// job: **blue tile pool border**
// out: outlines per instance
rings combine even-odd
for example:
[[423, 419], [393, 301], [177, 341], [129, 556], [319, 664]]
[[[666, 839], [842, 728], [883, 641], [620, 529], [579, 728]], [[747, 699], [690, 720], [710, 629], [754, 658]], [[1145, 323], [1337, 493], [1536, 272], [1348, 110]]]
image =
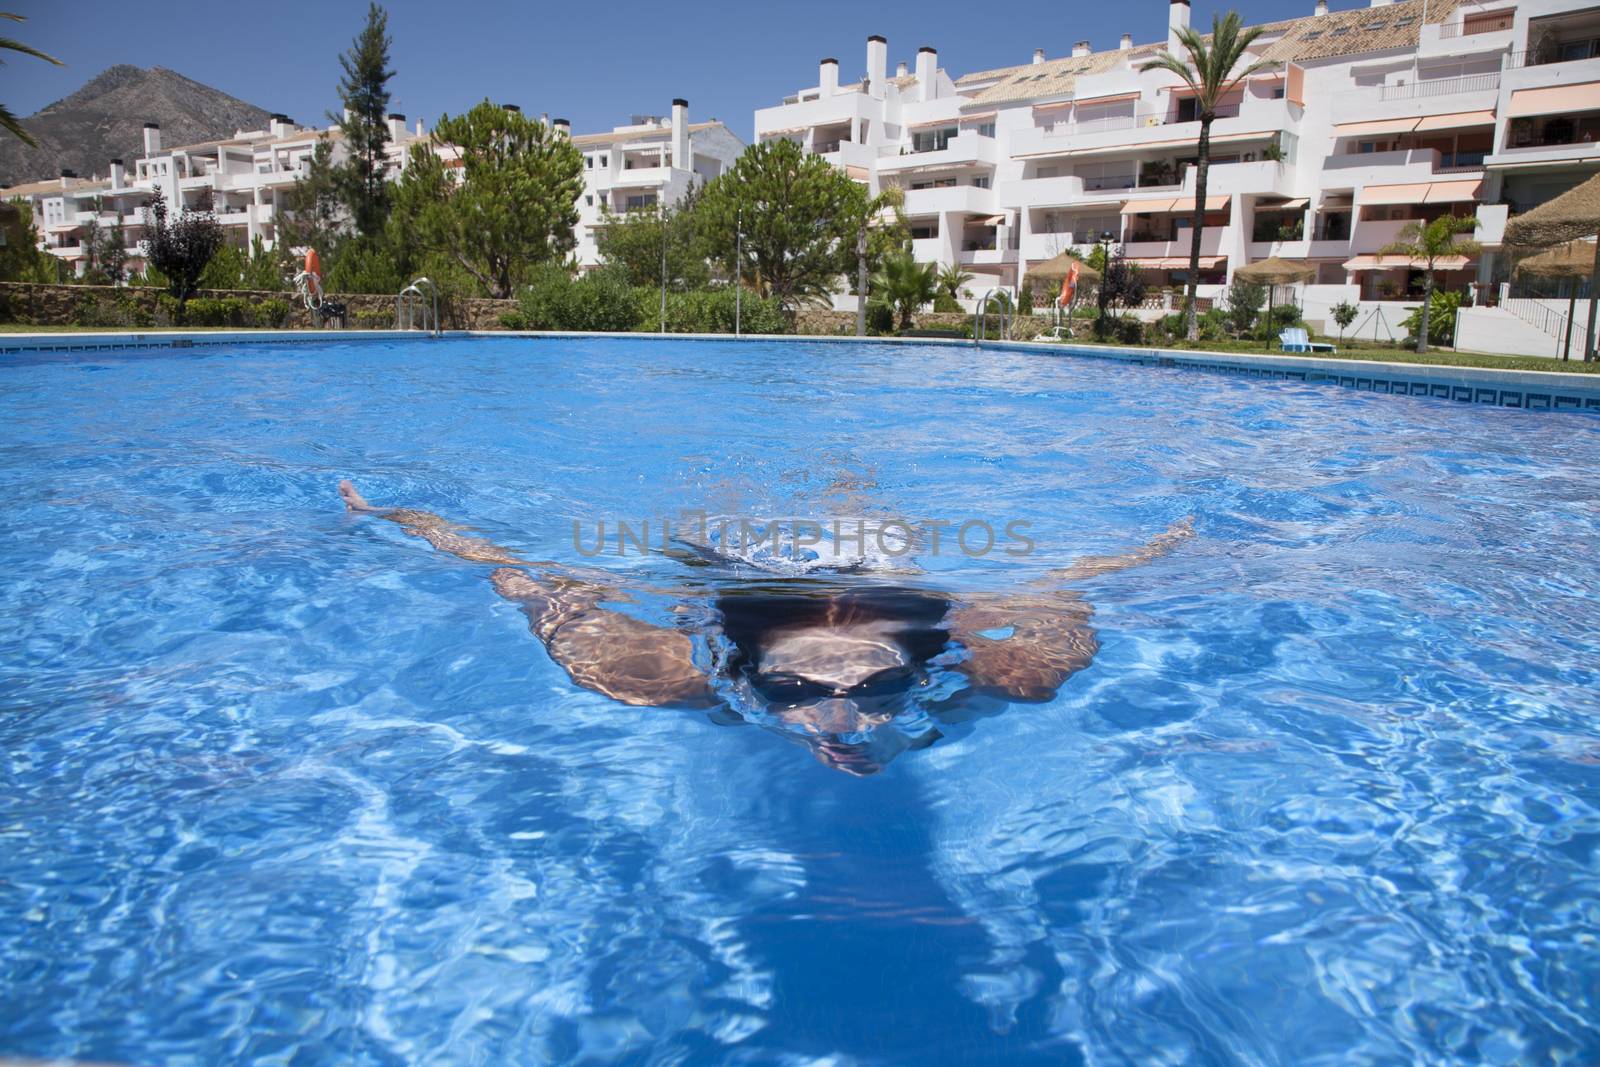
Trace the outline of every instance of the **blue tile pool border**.
[[[1215, 353], [1144, 348], [1084, 347], [1052, 342], [998, 341], [976, 346], [969, 340], [937, 338], [861, 338], [833, 335], [760, 335], [550, 332], [514, 331], [445, 331], [444, 338], [518, 338], [553, 340], [591, 337], [625, 337], [643, 340], [808, 343], [858, 343], [960, 347], [979, 352], [1000, 350], [1073, 357], [1355, 389], [1361, 391], [1537, 411], [1570, 411], [1600, 414], [1600, 375], [1352, 360], [1268, 354]], [[163, 331], [23, 334], [0, 334], [0, 357], [30, 353], [72, 354], [116, 350], [164, 350], [203, 347], [298, 343], [418, 341], [425, 338], [416, 331], [372, 330], [243, 330], [239, 331]]]

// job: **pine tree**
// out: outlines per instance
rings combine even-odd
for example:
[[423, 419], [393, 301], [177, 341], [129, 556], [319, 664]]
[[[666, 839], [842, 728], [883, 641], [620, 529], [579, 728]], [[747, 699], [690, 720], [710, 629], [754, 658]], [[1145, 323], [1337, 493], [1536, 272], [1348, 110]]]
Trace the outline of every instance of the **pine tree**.
[[344, 177], [346, 206], [358, 233], [366, 237], [381, 232], [388, 213], [388, 192], [385, 180], [385, 148], [390, 139], [386, 119], [391, 97], [387, 86], [395, 71], [389, 68], [391, 40], [387, 32], [388, 13], [376, 3], [370, 3], [366, 25], [340, 60], [344, 73], [338, 88], [345, 113], [338, 118], [349, 156]]

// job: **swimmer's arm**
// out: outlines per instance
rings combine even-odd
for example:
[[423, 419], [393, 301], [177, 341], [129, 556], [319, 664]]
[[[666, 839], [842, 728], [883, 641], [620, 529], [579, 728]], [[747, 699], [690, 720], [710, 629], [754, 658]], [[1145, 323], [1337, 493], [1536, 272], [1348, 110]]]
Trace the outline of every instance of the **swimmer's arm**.
[[706, 673], [693, 662], [694, 643], [679, 630], [654, 625], [599, 605], [609, 591], [593, 583], [553, 575], [535, 576], [504, 566], [490, 575], [497, 593], [522, 607], [533, 633], [544, 643], [550, 655], [579, 686], [634, 706], [712, 707], [718, 703]]
[[966, 658], [955, 668], [967, 675], [974, 692], [1016, 702], [1043, 702], [1051, 699], [1070, 676], [1090, 664], [1099, 646], [1089, 619], [1093, 609], [1071, 595], [1017, 595], [977, 597], [953, 606], [949, 619], [952, 640], [966, 650]]
[[1058, 588], [1067, 583], [1133, 568], [1164, 556], [1194, 536], [1193, 517], [1188, 516], [1172, 524], [1164, 531], [1139, 548], [1117, 555], [1087, 556], [1065, 567], [1052, 570], [1031, 585], [1036, 588]]
[[450, 553], [470, 562], [516, 565], [528, 563], [512, 555], [510, 551], [485, 539], [465, 535], [459, 532], [464, 529], [432, 513], [408, 508], [380, 508], [372, 506], [362, 497], [349, 480], [339, 482], [339, 495], [351, 512], [371, 515], [398, 524], [409, 535], [423, 538], [438, 550]]

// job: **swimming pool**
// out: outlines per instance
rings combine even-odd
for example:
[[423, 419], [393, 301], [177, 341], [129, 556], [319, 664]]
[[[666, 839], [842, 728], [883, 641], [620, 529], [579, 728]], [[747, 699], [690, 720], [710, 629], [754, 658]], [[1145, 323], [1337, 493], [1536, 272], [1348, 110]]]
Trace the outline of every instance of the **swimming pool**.
[[[0, 471], [6, 490], [0, 709], [0, 1053], [146, 1063], [299, 1062], [1155, 1063], [1578, 1062], [1600, 1059], [1594, 929], [1600, 911], [1599, 420], [959, 346], [481, 338], [17, 357], [0, 367]], [[604, 571], [638, 594], [628, 611], [672, 625], [671, 586], [698, 572], [660, 554], [586, 555], [596, 522], [677, 514], [1025, 523], [1031, 553], [920, 552], [876, 563], [920, 570], [903, 580], [961, 596], [1016, 589], [1087, 553], [1118, 554], [1192, 514], [1196, 536], [1143, 566], [1084, 580], [1099, 651], [1048, 700], [948, 715], [871, 775], [839, 773], [777, 724], [737, 727], [728, 713], [627, 707], [573, 683], [474, 564], [341, 506], [334, 486], [347, 476], [374, 502], [431, 510], [518, 554]]]

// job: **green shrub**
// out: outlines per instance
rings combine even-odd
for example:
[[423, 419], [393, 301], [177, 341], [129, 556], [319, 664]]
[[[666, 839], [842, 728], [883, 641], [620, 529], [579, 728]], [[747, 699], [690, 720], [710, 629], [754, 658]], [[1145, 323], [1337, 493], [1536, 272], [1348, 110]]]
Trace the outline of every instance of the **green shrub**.
[[1225, 295], [1225, 326], [1234, 336], [1246, 336], [1256, 327], [1259, 314], [1267, 303], [1267, 287], [1261, 283], [1235, 277]]
[[1292, 303], [1273, 307], [1269, 315], [1263, 315], [1254, 333], [1255, 338], [1265, 340], [1275, 340], [1285, 328], [1304, 326], [1298, 307]]
[[563, 265], [545, 264], [535, 269], [533, 279], [520, 296], [519, 305], [531, 330], [626, 331], [635, 329], [644, 319], [641, 299], [628, 284], [624, 273], [614, 268], [601, 268], [574, 280]]
[[1139, 345], [1145, 343], [1145, 324], [1138, 318], [1131, 314], [1126, 314], [1113, 322], [1114, 336], [1117, 342], [1128, 345]]
[[[1461, 292], [1435, 290], [1430, 304], [1429, 335], [1429, 345], [1453, 346], [1456, 314], [1462, 303]], [[1407, 332], [1405, 344], [1412, 347], [1416, 345], [1420, 328], [1422, 307], [1418, 305], [1401, 323]]]
[[867, 333], [874, 336], [894, 333], [895, 327], [894, 308], [885, 302], [869, 299], [865, 315]]
[[502, 328], [508, 330], [519, 331], [528, 329], [528, 318], [522, 311], [509, 311], [499, 315], [499, 323]]
[[351, 317], [357, 328], [366, 329], [392, 329], [395, 324], [395, 315], [391, 311], [376, 309], [358, 309], [352, 312]]
[[186, 325], [197, 327], [256, 327], [260, 322], [255, 305], [246, 297], [196, 297], [188, 301], [186, 308]]
[[933, 312], [938, 313], [960, 313], [962, 309], [958, 301], [946, 292], [941, 291], [936, 297], [933, 304]]
[[274, 298], [270, 298], [260, 302], [255, 308], [256, 324], [263, 328], [282, 328], [287, 324], [291, 310], [289, 303], [285, 300]]

